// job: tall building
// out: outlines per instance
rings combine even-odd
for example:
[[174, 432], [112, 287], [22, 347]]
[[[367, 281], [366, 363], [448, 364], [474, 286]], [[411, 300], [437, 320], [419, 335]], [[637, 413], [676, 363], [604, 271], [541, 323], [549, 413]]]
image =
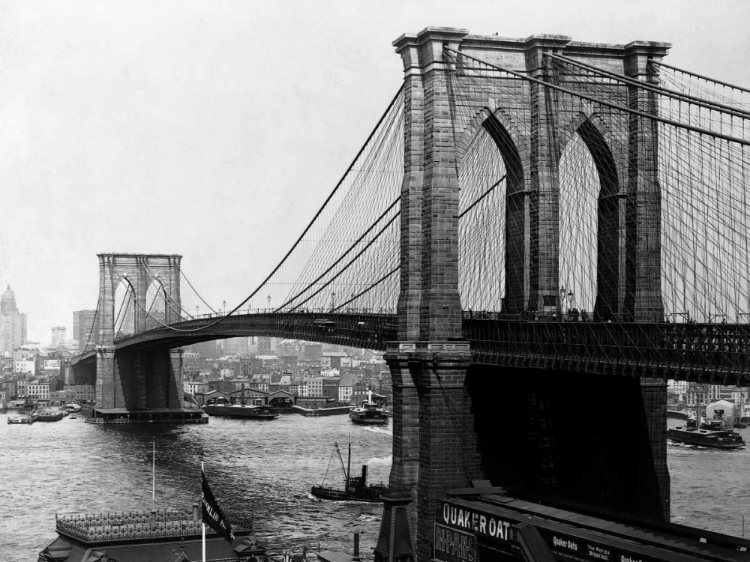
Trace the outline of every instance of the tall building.
[[51, 344], [52, 347], [57, 347], [62, 345], [65, 343], [66, 333], [66, 328], [62, 326], [52, 327]]
[[96, 334], [92, 333], [96, 316], [96, 310], [82, 310], [73, 312], [73, 330], [74, 338], [79, 342], [79, 353], [84, 353], [94, 348], [96, 339]]
[[9, 285], [0, 298], [0, 352], [11, 352], [27, 342], [27, 322], [26, 315], [19, 312], [17, 307], [14, 293]]
[[272, 338], [266, 337], [260, 336], [262, 337], [258, 337], [258, 353], [262, 354], [271, 352], [273, 348], [272, 342]]
[[239, 337], [235, 338], [231, 338], [223, 340], [222, 343], [224, 354], [228, 355], [247, 356], [249, 355], [249, 343], [247, 337]]

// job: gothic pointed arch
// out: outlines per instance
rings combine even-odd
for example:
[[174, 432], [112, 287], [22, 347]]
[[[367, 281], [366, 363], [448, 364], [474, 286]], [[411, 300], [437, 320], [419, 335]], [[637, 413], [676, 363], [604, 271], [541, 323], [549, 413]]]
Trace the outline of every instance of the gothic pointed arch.
[[[594, 318], [601, 320], [617, 319], [622, 312], [624, 296], [625, 253], [624, 240], [626, 226], [621, 191], [625, 166], [622, 160], [626, 154], [616, 137], [610, 133], [607, 120], [596, 114], [580, 111], [562, 130], [560, 145], [561, 163], [567, 149], [583, 146], [588, 154], [580, 155], [592, 162], [595, 179], [598, 183], [596, 192], [587, 194], [596, 198], [596, 202], [579, 201], [580, 208], [575, 216], [582, 224], [578, 225], [581, 230], [573, 236], [587, 235], [595, 240], [596, 254], [590, 256], [589, 264], [571, 248], [560, 248], [561, 258], [578, 262], [577, 283], [582, 284], [594, 282], [592, 299]], [[586, 197], [580, 192], [585, 190], [585, 180], [581, 177], [574, 189], [579, 192], [579, 197]], [[570, 201], [561, 201], [561, 213], [571, 212]], [[565, 235], [561, 232], [560, 245], [566, 245]], [[561, 288], [566, 282], [561, 266]], [[592, 204], [590, 217], [583, 209]], [[582, 298], [580, 304], [585, 309], [587, 299]], [[565, 183], [561, 178], [561, 193]], [[592, 275], [590, 269], [595, 269], [596, 275]], [[566, 220], [561, 215], [561, 225]], [[570, 296], [575, 293], [568, 288]]]
[[[524, 149], [519, 147], [522, 138], [511, 116], [504, 110], [490, 103], [479, 110], [463, 131], [456, 145], [457, 161], [462, 171], [470, 166], [469, 159], [477, 160], [477, 154], [472, 152], [482, 141], [483, 136], [491, 142], [484, 142], [483, 166], [486, 172], [491, 170], [483, 188], [472, 191], [461, 185], [461, 208], [465, 209], [489, 201], [484, 200], [491, 192], [495, 192], [495, 213], [500, 215], [494, 224], [501, 229], [492, 240], [484, 239], [474, 242], [484, 244], [485, 248], [479, 249], [474, 257], [476, 264], [485, 267], [494, 266], [497, 271], [490, 282], [491, 290], [481, 300], [489, 304], [490, 309], [516, 313], [521, 312], [527, 299], [528, 287], [527, 261], [528, 253], [526, 200], [526, 184], [525, 169], [521, 154]], [[492, 254], [490, 260], [497, 263], [487, 263], [488, 254]], [[465, 277], [472, 277], [471, 273], [464, 272]], [[477, 296], [472, 300], [477, 303]]]
[[121, 275], [113, 291], [114, 295], [113, 303], [114, 309], [114, 331], [115, 339], [135, 334], [136, 328], [136, 290], [128, 275]]
[[146, 291], [145, 301], [146, 329], [151, 329], [156, 328], [166, 323], [167, 319], [168, 296], [164, 284], [158, 277], [151, 280]]

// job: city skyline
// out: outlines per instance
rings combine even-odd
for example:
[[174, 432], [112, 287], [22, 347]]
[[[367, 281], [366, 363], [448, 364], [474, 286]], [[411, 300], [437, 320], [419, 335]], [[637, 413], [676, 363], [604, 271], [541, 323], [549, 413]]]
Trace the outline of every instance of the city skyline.
[[183, 255], [183, 271], [213, 308], [238, 305], [283, 256], [343, 173], [403, 80], [402, 63], [391, 44], [398, 36], [432, 26], [459, 27], [476, 34], [522, 37], [538, 34], [570, 35], [576, 41], [618, 43], [642, 40], [672, 42], [668, 64], [750, 87], [750, 71], [741, 55], [750, 45], [743, 29], [750, 7], [739, 1], [722, 2], [720, 10], [701, 2], [539, 2], [522, 5], [498, 2], [332, 2], [323, 10], [309, 3], [180, 2], [105, 4], [80, 0], [63, 3], [44, 1], [3, 5], [0, 15], [0, 132], [2, 201], [6, 216], [0, 225], [0, 287], [12, 286], [20, 311], [28, 316], [28, 339], [46, 343], [54, 326], [66, 326], [69, 339], [73, 337], [73, 311], [95, 309], [98, 290], [98, 252], [173, 253]]

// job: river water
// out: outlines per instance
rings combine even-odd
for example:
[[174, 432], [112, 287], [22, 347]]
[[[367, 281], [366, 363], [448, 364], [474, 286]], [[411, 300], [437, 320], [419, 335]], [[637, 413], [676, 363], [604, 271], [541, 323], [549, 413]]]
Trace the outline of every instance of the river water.
[[[352, 474], [358, 474], [363, 463], [369, 464], [369, 482], [388, 481], [392, 439], [391, 427], [371, 428], [353, 425], [346, 416], [311, 418], [286, 414], [273, 421], [237, 420], [212, 417], [208, 425], [180, 426], [157, 425], [109, 426], [85, 424], [83, 417], [30, 425], [8, 425], [4, 413], [0, 418], [0, 562], [35, 562], [39, 551], [55, 537], [55, 514], [148, 510], [152, 503], [152, 450], [155, 442], [156, 507], [187, 509], [200, 497], [200, 468], [201, 458], [218, 503], [228, 512], [244, 515], [252, 511], [257, 538], [275, 551], [301, 550], [302, 546], [352, 552], [354, 532], [360, 532], [362, 556], [370, 555], [377, 539], [382, 511], [381, 504], [321, 501], [309, 495], [310, 486], [325, 483], [339, 488], [343, 479], [339, 457], [332, 458], [334, 441], [340, 443], [346, 461], [346, 442], [352, 441]], [[742, 537], [742, 516], [746, 516], [750, 535], [750, 478], [746, 477], [750, 450], [725, 452], [668, 444], [668, 459], [672, 480], [672, 521]], [[739, 430], [750, 443], [750, 429]], [[670, 427], [681, 422], [669, 420]]]

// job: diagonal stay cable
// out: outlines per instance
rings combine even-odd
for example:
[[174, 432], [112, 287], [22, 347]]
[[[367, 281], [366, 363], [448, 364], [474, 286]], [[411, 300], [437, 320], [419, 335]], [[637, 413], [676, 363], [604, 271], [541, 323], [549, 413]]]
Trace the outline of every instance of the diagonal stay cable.
[[343, 183], [345, 179], [352, 170], [359, 158], [363, 153], [370, 142], [389, 113], [400, 97], [404, 88], [403, 83], [376, 125], [341, 178], [313, 218], [293, 245], [273, 270], [257, 287], [254, 291], [226, 315], [209, 324], [200, 328], [188, 329], [182, 329], [170, 326], [164, 326], [172, 330], [178, 332], [192, 332], [205, 330], [222, 322], [230, 315], [237, 311], [260, 291], [265, 285], [282, 266], [303, 239], [317, 219]]
[[480, 196], [473, 202], [462, 212], [454, 218], [460, 219], [465, 215], [495, 189], [507, 176], [507, 173], [498, 180]]
[[335, 275], [324, 284], [316, 291], [301, 302], [295, 305], [289, 312], [293, 312], [321, 292], [346, 271], [351, 265], [355, 263], [360, 256], [373, 244], [400, 215], [400, 212], [393, 216], [369, 242]]
[[202, 296], [194, 287], [184, 272], [184, 270], [180, 267], [180, 272], [183, 277], [193, 291], [198, 297], [202, 303], [206, 305], [209, 310], [214, 313], [218, 312], [212, 308], [210, 304], [205, 301]]
[[400, 264], [383, 276], [366, 289], [355, 295], [348, 300], [342, 303], [338, 306], [331, 309], [331, 312], [335, 312], [341, 309], [350, 303], [356, 300], [365, 294], [370, 291], [393, 275], [393, 274], [400, 269]]
[[[165, 286], [159, 275], [155, 274], [146, 261], [144, 261], [143, 266], [147, 271], [151, 279], [151, 283], [156, 282], [159, 287], [155, 296], [147, 313], [148, 316], [153, 318], [150, 311], [152, 310], [159, 292], [163, 293], [165, 301], [165, 313], [168, 306], [171, 311], [176, 313], [178, 317], [182, 318], [184, 312], [189, 318], [194, 318], [184, 307], [167, 293]], [[176, 309], [173, 305], [174, 302], [180, 309]]]
[[290, 298], [273, 312], [280, 312], [288, 305], [294, 301], [306, 292], [326, 275], [348, 255], [377, 225], [400, 200], [401, 196], [399, 195], [389, 206], [341, 256], [314, 280], [309, 283], [305, 288], [298, 292], [295, 296]]
[[[97, 318], [99, 313], [100, 307], [101, 299], [98, 299], [96, 308], [91, 328], [88, 335], [87, 340], [84, 346], [82, 353], [85, 353], [88, 349], [89, 343], [91, 342], [91, 338], [95, 330], [96, 326]], [[79, 349], [80, 351], [80, 346]]]

